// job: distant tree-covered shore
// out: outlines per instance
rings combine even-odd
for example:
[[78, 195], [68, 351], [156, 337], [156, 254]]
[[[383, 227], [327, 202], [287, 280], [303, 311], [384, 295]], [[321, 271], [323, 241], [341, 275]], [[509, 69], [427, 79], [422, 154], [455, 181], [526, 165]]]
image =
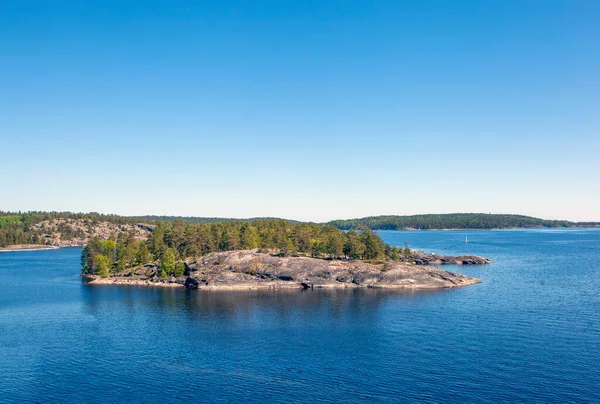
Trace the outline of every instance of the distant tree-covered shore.
[[[488, 229], [552, 227], [599, 227], [600, 223], [594, 222], [575, 222], [560, 220], [548, 220], [519, 215], [467, 213], [455, 214], [435, 214], [404, 216], [379, 216], [342, 220], [336, 220], [323, 224], [343, 230], [366, 228], [373, 230], [392, 230], [413, 229], [422, 230], [445, 229]], [[34, 228], [37, 223], [59, 219], [83, 220], [89, 226], [104, 222], [116, 225], [131, 225], [141, 223], [155, 226], [160, 224], [180, 222], [189, 225], [234, 223], [238, 225], [242, 223], [253, 223], [275, 221], [284, 222], [291, 225], [303, 223], [297, 221], [274, 218], [255, 218], [245, 219], [202, 217], [159, 216], [125, 216], [95, 213], [51, 212], [0, 212], [0, 247], [21, 244], [46, 244], [48, 240], [41, 231]], [[68, 227], [63, 226], [65, 232], [69, 231]]]
[[327, 223], [341, 229], [346, 230], [363, 226], [375, 230], [400, 230], [407, 229], [424, 230], [447, 229], [495, 229], [518, 228], [531, 228], [588, 227], [598, 227], [600, 223], [594, 222], [574, 222], [563, 220], [548, 220], [521, 215], [503, 214], [458, 213], [452, 214], [431, 214], [404, 216], [377, 216], [354, 219], [336, 220]]

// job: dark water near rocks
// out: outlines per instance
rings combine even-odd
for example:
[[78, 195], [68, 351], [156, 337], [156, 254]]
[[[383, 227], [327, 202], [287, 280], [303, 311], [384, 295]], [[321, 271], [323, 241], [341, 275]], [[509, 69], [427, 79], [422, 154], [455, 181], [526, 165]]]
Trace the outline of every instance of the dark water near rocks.
[[[85, 285], [78, 278], [80, 248], [0, 254], [0, 402], [150, 402], [186, 400], [217, 402], [380, 402], [425, 400], [451, 402], [527, 401], [532, 402], [571, 401], [600, 402], [600, 230], [520, 230], [463, 232], [380, 232], [387, 242], [444, 253], [485, 255], [496, 262], [489, 266], [446, 268], [482, 279], [484, 283], [460, 289], [418, 293], [368, 291], [207, 292]], [[462, 243], [468, 233], [470, 244]]]

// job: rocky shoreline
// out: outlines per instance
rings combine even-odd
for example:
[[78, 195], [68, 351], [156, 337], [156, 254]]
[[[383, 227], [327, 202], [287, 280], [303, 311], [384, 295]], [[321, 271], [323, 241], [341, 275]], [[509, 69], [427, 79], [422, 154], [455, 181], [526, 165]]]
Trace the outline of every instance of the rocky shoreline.
[[[185, 261], [185, 275], [180, 277], [160, 278], [158, 265], [149, 264], [118, 274], [114, 274], [107, 278], [101, 278], [96, 275], [84, 277], [88, 283], [103, 285], [122, 285], [168, 287], [184, 287], [188, 289], [213, 290], [305, 289], [322, 288], [364, 288], [421, 290], [459, 287], [480, 283], [479, 279], [465, 276], [426, 265], [424, 259], [419, 265], [411, 262], [387, 261], [329, 260], [306, 257], [282, 257], [253, 250], [244, 250], [212, 253], [200, 258], [190, 258]], [[443, 263], [482, 264], [492, 262], [484, 258], [471, 256], [455, 257], [428, 255], [427, 263]]]
[[121, 285], [142, 286], [179, 288], [184, 286], [185, 281], [181, 282], [181, 280], [172, 281], [171, 279], [166, 279], [163, 281], [155, 281], [148, 279], [131, 279], [130, 277], [120, 276], [113, 276], [106, 278], [102, 278], [96, 275], [88, 275], [84, 277], [89, 284], [102, 285]]
[[26, 244], [21, 245], [13, 245], [5, 247], [0, 247], [0, 252], [11, 252], [28, 251], [49, 250], [61, 248], [59, 246], [49, 245]]

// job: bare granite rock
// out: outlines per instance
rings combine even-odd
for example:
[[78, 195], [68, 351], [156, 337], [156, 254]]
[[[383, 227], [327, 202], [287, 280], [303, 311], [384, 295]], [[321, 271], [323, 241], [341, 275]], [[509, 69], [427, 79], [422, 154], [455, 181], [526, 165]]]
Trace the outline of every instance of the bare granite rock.
[[337, 260], [327, 260], [304, 257], [281, 257], [250, 250], [212, 253], [200, 258], [186, 260], [186, 270], [189, 274], [185, 287], [196, 289], [225, 289], [229, 290], [246, 289], [301, 288], [357, 288], [357, 287], [406, 289], [432, 289], [471, 285], [481, 282], [477, 279], [453, 273], [436, 268], [404, 262], [389, 261], [382, 263], [371, 263], [363, 261]]

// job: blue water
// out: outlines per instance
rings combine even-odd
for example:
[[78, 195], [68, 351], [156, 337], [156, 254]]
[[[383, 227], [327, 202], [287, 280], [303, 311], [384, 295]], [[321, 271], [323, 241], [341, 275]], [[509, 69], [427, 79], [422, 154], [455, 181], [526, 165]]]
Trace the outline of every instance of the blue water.
[[[209, 292], [84, 285], [78, 276], [80, 248], [0, 254], [0, 402], [158, 402], [162, 401], [255, 402], [382, 402], [428, 400], [438, 402], [478, 402], [517, 401], [540, 402], [573, 401], [600, 402], [600, 230], [557, 230], [380, 232], [386, 242], [449, 254], [478, 254], [494, 259], [494, 265], [446, 268], [482, 279], [483, 283], [459, 289], [417, 293], [368, 291]], [[463, 244], [467, 233], [471, 243]]]

